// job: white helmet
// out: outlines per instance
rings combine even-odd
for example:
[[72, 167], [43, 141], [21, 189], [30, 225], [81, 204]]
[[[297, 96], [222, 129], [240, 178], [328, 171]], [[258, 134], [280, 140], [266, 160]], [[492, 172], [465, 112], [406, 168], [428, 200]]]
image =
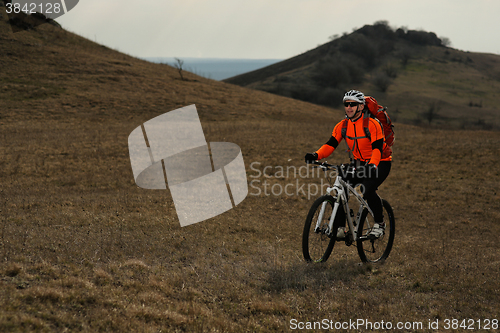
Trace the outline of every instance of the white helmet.
[[364, 95], [361, 91], [355, 90], [350, 90], [345, 94], [343, 98], [343, 102], [345, 102], [347, 100], [352, 100], [357, 102], [361, 104], [365, 104], [365, 99]]

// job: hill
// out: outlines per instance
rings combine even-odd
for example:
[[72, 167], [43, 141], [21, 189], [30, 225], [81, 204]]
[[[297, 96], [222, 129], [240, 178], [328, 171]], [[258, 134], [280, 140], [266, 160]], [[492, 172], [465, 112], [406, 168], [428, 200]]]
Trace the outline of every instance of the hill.
[[441, 39], [431, 32], [399, 29], [393, 29], [385, 22], [379, 22], [372, 25], [365, 26], [350, 34], [346, 34], [305, 53], [261, 69], [224, 80], [226, 82], [269, 92], [327, 106], [338, 107], [344, 92], [354, 87], [376, 97], [383, 104], [388, 106], [397, 121], [408, 124], [423, 125], [433, 125], [441, 128], [500, 129], [500, 121], [499, 96], [497, 92], [500, 87], [500, 55], [465, 52], [446, 47]]
[[[309, 265], [302, 260], [301, 237], [305, 216], [324, 179], [305, 172], [303, 154], [317, 148], [329, 138], [333, 125], [344, 116], [342, 111], [203, 78], [185, 72], [185, 81], [173, 67], [145, 62], [98, 44], [46, 23], [30, 30], [13, 34], [4, 16], [0, 22], [0, 256], [0, 332], [108, 331], [119, 332], [151, 331], [176, 332], [265, 332], [288, 331], [294, 319], [300, 322], [330, 320], [335, 324], [363, 319], [426, 330], [430, 321], [438, 323], [440, 330], [446, 330], [447, 319], [475, 319], [465, 323], [476, 328], [497, 325], [500, 293], [497, 280], [500, 270], [498, 235], [500, 231], [499, 154], [500, 133], [487, 131], [458, 131], [421, 128], [398, 123], [393, 170], [378, 192], [393, 205], [396, 217], [396, 241], [385, 265], [361, 265], [355, 249], [337, 243], [331, 258], [323, 265]], [[207, 142], [229, 141], [241, 146], [249, 183], [249, 195], [239, 206], [219, 216], [181, 229], [169, 191], [144, 190], [134, 185], [126, 138], [138, 125], [158, 115], [189, 104], [197, 105]], [[336, 151], [329, 161], [346, 162], [346, 154]]]
[[[21, 115], [36, 119], [66, 115], [68, 110], [77, 117], [119, 117], [124, 114], [144, 118], [154, 114], [184, 106], [189, 101], [196, 104], [203, 120], [215, 119], [220, 116], [226, 119], [269, 117], [285, 115], [289, 112], [302, 113], [292, 101], [288, 101], [286, 107], [277, 109], [274, 95], [264, 94], [265, 115], [261, 104], [251, 107], [252, 91], [236, 88], [184, 72], [186, 80], [182, 80], [176, 69], [167, 65], [152, 65], [148, 62], [131, 57], [56, 28], [47, 33], [50, 27], [46, 24], [37, 29], [13, 34], [4, 16], [2, 24], [0, 51], [2, 55], [2, 80], [3, 88], [0, 92], [7, 113], [3, 117], [18, 119]], [[23, 114], [26, 103], [36, 108], [40, 112]], [[74, 60], [77, 50], [86, 60], [81, 62]], [[106, 107], [112, 114], [99, 111]], [[324, 113], [329, 111], [318, 107]]]

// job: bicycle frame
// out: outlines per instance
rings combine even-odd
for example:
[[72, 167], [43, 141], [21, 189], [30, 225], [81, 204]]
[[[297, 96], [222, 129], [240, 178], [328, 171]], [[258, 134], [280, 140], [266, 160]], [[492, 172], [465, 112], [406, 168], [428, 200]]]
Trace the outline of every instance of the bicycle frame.
[[[336, 235], [331, 235], [333, 228], [333, 224], [340, 204], [343, 204], [352, 238], [353, 241], [358, 240], [358, 229], [360, 225], [359, 220], [364, 209], [366, 208], [369, 212], [373, 214], [369, 206], [360, 194], [351, 185], [346, 182], [339, 176], [337, 176], [333, 185], [333, 186], [327, 188], [326, 192], [330, 195], [333, 191], [334, 193], [333, 197], [336, 197], [333, 210], [329, 220], [328, 229], [326, 230], [326, 234], [331, 237], [336, 237]], [[351, 216], [348, 202], [349, 198], [349, 192], [355, 196], [360, 203], [360, 207], [355, 219]], [[315, 228], [315, 232], [319, 232], [322, 219], [326, 208], [327, 203], [325, 200], [322, 205]], [[356, 228], [354, 223], [357, 219]]]

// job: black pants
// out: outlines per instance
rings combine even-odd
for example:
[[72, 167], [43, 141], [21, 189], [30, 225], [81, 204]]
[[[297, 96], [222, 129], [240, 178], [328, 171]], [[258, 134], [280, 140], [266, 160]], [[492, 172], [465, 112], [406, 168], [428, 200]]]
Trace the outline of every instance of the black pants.
[[367, 202], [373, 212], [375, 221], [377, 223], [383, 222], [383, 207], [381, 199], [376, 192], [378, 188], [388, 176], [390, 172], [392, 162], [388, 161], [381, 161], [377, 169], [370, 172], [358, 172], [354, 174], [349, 174], [345, 177], [343, 177], [345, 181], [349, 182], [353, 187], [359, 184], [362, 184], [363, 197]]

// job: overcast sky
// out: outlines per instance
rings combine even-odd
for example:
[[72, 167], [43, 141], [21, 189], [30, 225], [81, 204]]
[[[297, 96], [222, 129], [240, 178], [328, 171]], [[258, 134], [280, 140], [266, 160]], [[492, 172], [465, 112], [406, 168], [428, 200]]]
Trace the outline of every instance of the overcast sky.
[[387, 20], [391, 26], [398, 27], [404, 26], [410, 29], [421, 29], [434, 32], [440, 37], [448, 37], [452, 43], [452, 47], [466, 51], [494, 53], [500, 54], [500, 18], [500, 0], [302, 0], [88, 0], [81, 0], [75, 8], [56, 20], [66, 29], [87, 38], [133, 56], [142, 57], [177, 57], [283, 59], [297, 55], [329, 41], [329, 36], [346, 32], [350, 33], [356, 28], [382, 20]]

